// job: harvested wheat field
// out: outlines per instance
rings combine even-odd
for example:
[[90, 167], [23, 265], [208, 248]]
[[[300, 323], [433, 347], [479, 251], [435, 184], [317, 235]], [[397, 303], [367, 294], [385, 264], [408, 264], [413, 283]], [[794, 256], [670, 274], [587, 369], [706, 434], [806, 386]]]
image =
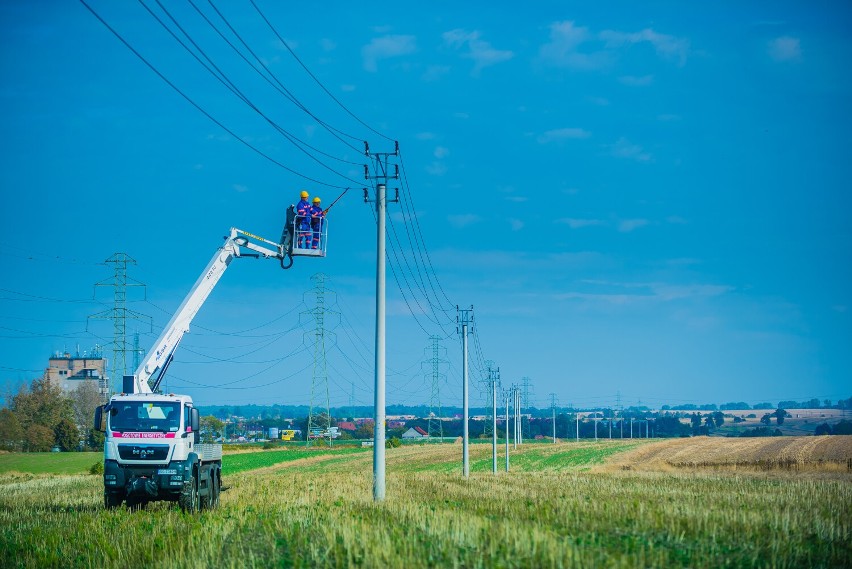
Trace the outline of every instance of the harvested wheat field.
[[774, 470], [826, 472], [852, 472], [852, 436], [804, 436], [798, 437], [744, 438], [699, 437], [663, 440], [643, 445], [612, 458], [602, 469], [669, 470], [673, 468], [705, 468], [766, 471]]

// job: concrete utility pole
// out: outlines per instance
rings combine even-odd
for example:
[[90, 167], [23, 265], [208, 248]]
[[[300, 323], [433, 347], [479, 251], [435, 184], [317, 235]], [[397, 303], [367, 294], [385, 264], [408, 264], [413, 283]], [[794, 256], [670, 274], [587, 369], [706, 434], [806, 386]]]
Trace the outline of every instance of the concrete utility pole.
[[459, 322], [461, 326], [461, 330], [463, 350], [463, 475], [465, 478], [469, 477], [469, 398], [468, 387], [469, 383], [468, 372], [468, 326], [473, 322], [473, 307], [461, 310], [457, 307]]
[[555, 393], [550, 393], [549, 396], [551, 401], [552, 419], [552, 441], [555, 445], [556, 441], [556, 409], [557, 397]]
[[509, 427], [509, 407], [510, 391], [505, 389], [506, 404], [505, 427], [505, 469], [507, 473], [509, 470]]
[[[385, 250], [386, 236], [387, 180], [399, 178], [398, 167], [395, 164], [395, 175], [390, 175], [388, 171], [388, 161], [389, 157], [398, 155], [398, 143], [395, 143], [395, 153], [374, 153], [375, 175], [369, 176], [369, 168], [365, 165], [365, 179], [377, 179], [375, 200], [377, 221], [376, 315], [374, 427], [373, 464], [373, 501], [383, 501], [385, 497], [385, 386], [386, 363], [385, 306], [386, 254]], [[371, 156], [368, 147], [365, 142], [365, 155]], [[369, 201], [367, 192], [365, 188], [365, 202]], [[398, 197], [391, 201], [397, 203]]]
[[521, 430], [521, 392], [516, 384], [514, 388], [515, 394], [515, 448], [518, 448], [518, 444], [523, 444], [523, 433]]
[[492, 392], [492, 472], [496, 474], [497, 470], [497, 421], [496, 417], [497, 411], [497, 385], [499, 381], [499, 368], [493, 368], [489, 367], [489, 381]]

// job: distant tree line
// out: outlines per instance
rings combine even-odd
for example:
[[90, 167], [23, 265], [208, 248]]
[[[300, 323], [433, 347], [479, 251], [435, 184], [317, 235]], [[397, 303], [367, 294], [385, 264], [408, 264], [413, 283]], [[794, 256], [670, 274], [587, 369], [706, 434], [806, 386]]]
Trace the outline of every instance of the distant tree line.
[[852, 421], [842, 420], [838, 423], [831, 425], [825, 423], [818, 425], [815, 431], [815, 435], [819, 436], [822, 435], [852, 435]]
[[740, 410], [753, 410], [776, 409], [780, 408], [787, 409], [852, 409], [852, 397], [839, 400], [835, 403], [828, 399], [820, 400], [816, 398], [805, 401], [780, 401], [777, 405], [767, 402], [763, 402], [751, 405], [745, 402], [730, 402], [719, 405], [713, 404], [689, 404], [663, 405], [660, 409], [666, 411], [670, 410], [693, 411]]
[[8, 405], [0, 409], [0, 449], [9, 451], [44, 452], [56, 448], [63, 451], [103, 450], [103, 434], [95, 430], [91, 424], [95, 408], [101, 404], [101, 396], [95, 383], [87, 380], [67, 396], [46, 378], [37, 378], [29, 385], [23, 385], [17, 393], [7, 398]]

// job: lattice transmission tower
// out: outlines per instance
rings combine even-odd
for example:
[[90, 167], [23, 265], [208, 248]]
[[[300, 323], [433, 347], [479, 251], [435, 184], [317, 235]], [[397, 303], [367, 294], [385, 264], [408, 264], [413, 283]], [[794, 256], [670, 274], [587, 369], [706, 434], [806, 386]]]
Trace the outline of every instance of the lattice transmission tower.
[[527, 409], [528, 415], [527, 413], [526, 421], [521, 420], [524, 435], [529, 439], [531, 436], [530, 422], [531, 410], [531, 404], [533, 392], [532, 380], [528, 377], [523, 377], [521, 380], [521, 405], [523, 409]]
[[334, 334], [326, 328], [329, 317], [336, 317], [339, 313], [328, 309], [327, 295], [333, 297], [336, 293], [326, 288], [327, 275], [321, 273], [316, 273], [311, 278], [315, 285], [314, 289], [307, 294], [314, 295], [314, 308], [301, 313], [313, 321], [314, 327], [313, 331], [306, 334], [312, 335], [314, 356], [312, 378], [310, 403], [306, 437], [307, 445], [310, 446], [315, 440], [327, 439], [329, 445], [333, 445], [333, 434], [331, 429], [334, 422], [330, 412], [330, 392], [327, 361], [327, 340], [333, 341]]
[[151, 317], [127, 308], [127, 287], [140, 287], [144, 289], [146, 285], [127, 275], [127, 266], [131, 264], [135, 265], [136, 261], [126, 254], [118, 252], [104, 261], [105, 263], [114, 265], [114, 273], [112, 278], [95, 284], [95, 288], [105, 286], [113, 287], [113, 308], [88, 316], [94, 319], [107, 319], [113, 321], [113, 340], [111, 344], [113, 353], [111, 372], [113, 384], [113, 388], [118, 387], [117, 392], [121, 389], [123, 376], [127, 374], [127, 352], [133, 352], [135, 348], [129, 348], [126, 333], [126, 324], [128, 319], [139, 320], [147, 320], [150, 326]]
[[429, 349], [430, 357], [423, 363], [427, 368], [425, 373], [426, 379], [431, 381], [430, 406], [427, 421], [427, 433], [430, 439], [434, 441], [437, 436], [441, 442], [443, 439], [443, 428], [442, 413], [440, 399], [440, 386], [442, 382], [446, 380], [446, 374], [442, 372], [442, 367], [450, 363], [442, 357], [447, 352], [441, 345], [441, 338], [437, 336], [431, 336]]

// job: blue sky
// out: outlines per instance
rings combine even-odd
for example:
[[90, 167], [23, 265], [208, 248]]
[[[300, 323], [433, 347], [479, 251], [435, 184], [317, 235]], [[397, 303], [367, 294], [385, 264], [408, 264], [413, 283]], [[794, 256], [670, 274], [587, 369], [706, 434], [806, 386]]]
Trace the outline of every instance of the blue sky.
[[376, 223], [362, 196], [365, 139], [375, 153], [401, 148], [401, 204], [391, 205], [388, 281], [388, 403], [429, 402], [428, 336], [443, 336], [442, 404], [460, 404], [461, 349], [455, 329], [455, 305], [475, 307], [474, 375], [488, 359], [499, 365], [504, 386], [531, 377], [533, 402], [543, 407], [554, 392], [562, 404], [599, 405], [849, 398], [852, 373], [852, 239], [848, 132], [852, 126], [850, 12], [842, 3], [592, 3], [542, 2], [496, 11], [491, 3], [283, 3], [255, 0], [283, 43], [247, 0], [214, 3], [232, 30], [206, 1], [194, 4], [261, 72], [252, 70], [188, 2], [144, 3], [193, 50], [177, 24], [242, 95], [242, 101], [196, 61], [140, 3], [91, 0], [92, 8], [184, 95], [179, 94], [117, 39], [81, 2], [9, 2], [0, 5], [2, 48], [2, 258], [0, 374], [8, 386], [34, 377], [54, 350], [82, 351], [111, 342], [111, 323], [86, 318], [111, 306], [111, 290], [92, 286], [111, 277], [112, 268], [100, 263], [118, 251], [136, 259], [128, 274], [148, 287], [129, 291], [130, 309], [152, 316], [153, 325], [129, 323], [147, 348], [232, 226], [276, 239], [287, 207], [304, 187], [328, 204], [346, 187], [354, 187], [330, 213], [329, 257], [300, 260], [286, 272], [270, 261], [241, 260], [229, 270], [202, 310], [172, 365], [167, 388], [193, 395], [201, 404], [309, 402], [313, 357], [311, 318], [313, 274], [324, 272], [330, 291], [328, 367], [331, 405], [372, 403]]

